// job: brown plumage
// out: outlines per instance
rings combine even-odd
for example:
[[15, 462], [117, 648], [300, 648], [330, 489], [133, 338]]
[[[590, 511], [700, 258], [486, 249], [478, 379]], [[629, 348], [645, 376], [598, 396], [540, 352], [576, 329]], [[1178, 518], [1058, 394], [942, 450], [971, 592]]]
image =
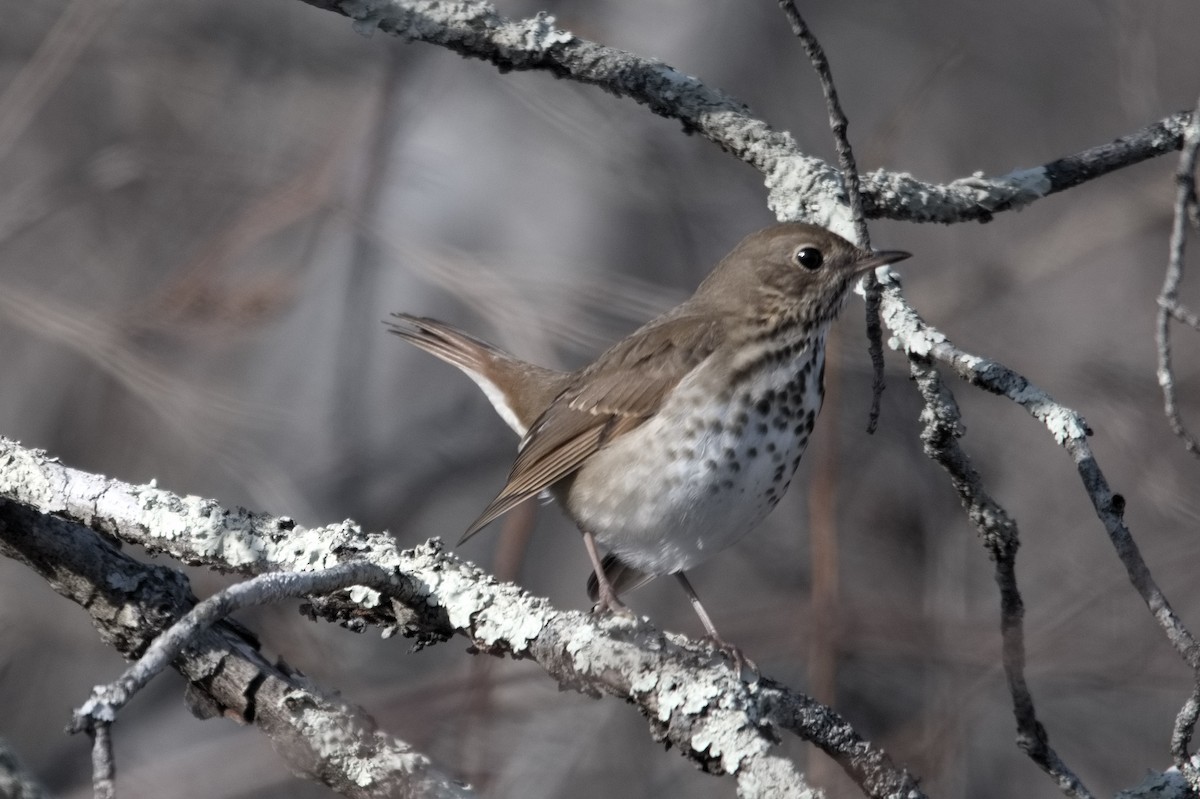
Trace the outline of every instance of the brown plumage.
[[[576, 372], [558, 372], [529, 364], [441, 322], [397, 313], [389, 324], [394, 333], [461, 369], [480, 385], [502, 417], [523, 437], [507, 484], [464, 534], [464, 540], [504, 513], [545, 490], [550, 490], [580, 527], [593, 563], [599, 608], [622, 608], [609, 577], [630, 586], [658, 574], [678, 574], [711, 636], [720, 641], [682, 571], [741, 538], [776, 504], [800, 459], [821, 401], [825, 335], [854, 282], [866, 271], [908, 257], [907, 252], [866, 252], [826, 229], [799, 223], [784, 223], [749, 235], [721, 262], [688, 300], [621, 340], [590, 365]], [[602, 564], [596, 550], [596, 540], [611, 551]]]

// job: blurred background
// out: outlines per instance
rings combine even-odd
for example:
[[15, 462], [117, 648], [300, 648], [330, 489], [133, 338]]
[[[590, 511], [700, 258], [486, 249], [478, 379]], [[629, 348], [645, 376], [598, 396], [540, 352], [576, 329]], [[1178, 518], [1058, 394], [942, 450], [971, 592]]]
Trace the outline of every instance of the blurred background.
[[[381, 320], [393, 309], [440, 317], [543, 364], [574, 368], [688, 293], [740, 237], [770, 222], [759, 174], [634, 103], [542, 74], [506, 74], [431, 46], [355, 34], [348, 20], [289, 0], [166, 4], [137, 0], [9, 3], [0, 39], [0, 431], [76, 467], [322, 525], [349, 517], [411, 545], [437, 535], [453, 542], [504, 482], [516, 440], [468, 379], [385, 333]], [[871, 384], [858, 299], [838, 326], [826, 409], [791, 492], [759, 532], [690, 575], [720, 629], [774, 678], [826, 700], [939, 796], [1058, 795], [1049, 780], [1019, 752], [999, 656], [998, 599], [989, 562], [943, 473], [920, 453], [918, 404], [902, 358], [890, 352], [880, 432], [865, 434]], [[873, 225], [873, 244], [917, 253], [901, 267], [910, 301], [963, 348], [1002, 360], [1087, 417], [1098, 457], [1154, 574], [1193, 631], [1199, 629], [1200, 466], [1169, 433], [1155, 376], [1153, 319], [1166, 258], [1176, 156], [1136, 166], [980, 226]], [[1128, 133], [1195, 102], [1200, 89], [1200, 6], [1194, 2], [877, 3], [859, 0], [802, 7], [830, 56], [863, 171], [886, 167], [935, 181], [1033, 166]], [[1053, 745], [1093, 790], [1106, 795], [1167, 764], [1170, 725], [1192, 682], [1125, 577], [1068, 458], [1039, 425], [1011, 403], [953, 383], [966, 418], [965, 444], [991, 491], [1021, 523], [1029, 682]], [[407, 643], [306, 622], [288, 605], [242, 616], [275, 654], [372, 712], [383, 726], [494, 797], [731, 796], [733, 782], [706, 776], [651, 742], [634, 708], [560, 692], [534, 665], [465, 656], [462, 640], [411, 655]], [[510, 17], [548, 10], [575, 34], [662, 60], [736, 96], [820, 157], [833, 157], [818, 85], [775, 2], [611, 2], [500, 2]], [[13, 561], [0, 561], [0, 733], [56, 795], [90, 796], [88, 741], [61, 732], [73, 706], [123, 667], [78, 610]], [[174, 675], [158, 681], [124, 713], [115, 733], [121, 791], [132, 797], [327, 797], [327, 789], [295, 780], [257, 731], [190, 717]], [[584, 608], [588, 562], [574, 530], [554, 507], [537, 507], [475, 538], [458, 552], [564, 607]], [[700, 635], [699, 624], [674, 581], [659, 581], [626, 598], [662, 628]], [[1178, 387], [1184, 416], [1200, 428], [1198, 338], [1177, 330]], [[846, 777], [799, 741], [783, 745], [833, 797], [857, 795]], [[228, 578], [191, 570], [200, 597], [226, 584]], [[1183, 300], [1200, 302], [1195, 279]]]

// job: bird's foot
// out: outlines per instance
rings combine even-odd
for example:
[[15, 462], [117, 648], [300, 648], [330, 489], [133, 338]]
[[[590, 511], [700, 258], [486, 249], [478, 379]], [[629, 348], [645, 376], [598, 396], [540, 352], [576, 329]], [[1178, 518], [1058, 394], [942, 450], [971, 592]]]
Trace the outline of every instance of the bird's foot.
[[715, 648], [729, 659], [735, 671], [740, 676], [748, 670], [753, 677], [752, 682], [756, 682], [760, 672], [756, 664], [744, 654], [738, 646], [730, 643], [714, 634], [710, 634], [707, 639]]
[[635, 618], [635, 613], [621, 601], [606, 580], [601, 582], [598, 600], [591, 611], [596, 615], [610, 614], [630, 618]]

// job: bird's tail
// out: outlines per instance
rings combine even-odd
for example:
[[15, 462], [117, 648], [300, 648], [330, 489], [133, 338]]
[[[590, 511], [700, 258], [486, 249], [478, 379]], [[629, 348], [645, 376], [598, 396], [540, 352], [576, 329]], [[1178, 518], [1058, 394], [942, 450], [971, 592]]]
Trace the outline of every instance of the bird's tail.
[[423, 350], [457, 367], [470, 376], [486, 373], [495, 358], [511, 358], [513, 357], [483, 341], [436, 320], [402, 313], [393, 313], [390, 320], [383, 321], [390, 331]]
[[503, 420], [521, 436], [553, 398], [557, 383], [564, 374], [525, 362], [490, 344], [437, 320], [394, 312], [385, 323], [390, 331], [419, 348], [460, 369], [479, 386]]

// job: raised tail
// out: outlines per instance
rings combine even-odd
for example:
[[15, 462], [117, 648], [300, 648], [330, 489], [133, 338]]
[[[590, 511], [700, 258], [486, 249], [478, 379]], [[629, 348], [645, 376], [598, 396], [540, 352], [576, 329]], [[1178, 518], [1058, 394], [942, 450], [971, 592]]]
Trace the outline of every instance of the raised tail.
[[437, 320], [394, 312], [389, 320], [384, 321], [390, 331], [423, 350], [460, 369], [479, 386], [503, 420], [523, 438], [528, 428], [558, 394], [568, 375], [525, 362], [484, 341]]

